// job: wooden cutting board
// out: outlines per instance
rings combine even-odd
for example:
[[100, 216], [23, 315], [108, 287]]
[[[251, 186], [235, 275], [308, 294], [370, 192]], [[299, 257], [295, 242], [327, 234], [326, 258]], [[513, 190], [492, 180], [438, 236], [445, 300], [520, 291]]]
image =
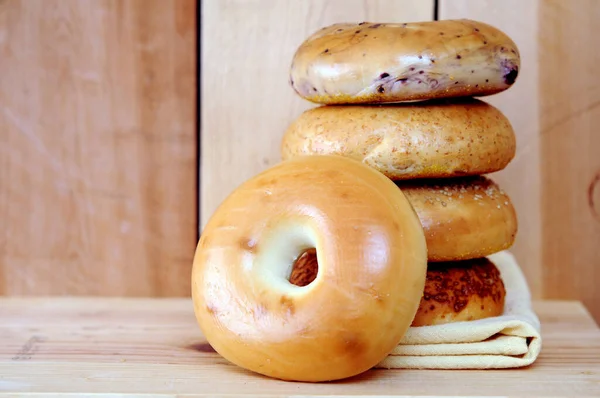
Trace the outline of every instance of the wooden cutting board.
[[600, 396], [600, 330], [580, 302], [553, 301], [535, 302], [534, 307], [542, 323], [543, 349], [536, 363], [527, 368], [506, 370], [466, 371], [411, 370], [373, 370], [352, 379], [339, 382], [318, 384], [282, 382], [248, 372], [230, 364], [213, 351], [201, 334], [194, 318], [191, 301], [187, 299], [106, 299], [84, 298], [0, 298], [0, 392], [9, 396], [45, 393], [61, 396], [66, 393], [130, 396], [149, 394], [162, 397], [268, 395], [287, 396], [344, 395], [427, 395], [431, 396], [452, 395], [466, 396], [497, 395], [553, 395]]

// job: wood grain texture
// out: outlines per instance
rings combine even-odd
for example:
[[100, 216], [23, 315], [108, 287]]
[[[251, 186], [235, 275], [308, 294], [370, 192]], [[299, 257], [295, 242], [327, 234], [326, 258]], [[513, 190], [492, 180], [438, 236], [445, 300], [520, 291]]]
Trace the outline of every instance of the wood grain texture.
[[543, 242], [542, 257], [544, 269], [544, 297], [577, 299], [584, 302], [596, 319], [600, 320], [600, 230], [600, 155], [600, 131], [600, 79], [597, 74], [600, 57], [598, 38], [600, 34], [600, 2], [593, 0], [584, 0], [567, 4], [560, 1], [542, 1], [539, 12], [539, 73], [541, 165], [541, 199]]
[[519, 0], [505, 0], [500, 2], [495, 0], [439, 0], [439, 19], [449, 19], [468, 18], [490, 24], [502, 30], [514, 40], [518, 47], [521, 55], [521, 70], [514, 86], [502, 93], [480, 98], [496, 107], [507, 116], [513, 127], [517, 138], [517, 151], [514, 159], [504, 170], [488, 175], [504, 189], [511, 198], [517, 212], [519, 223], [519, 229], [515, 243], [511, 250], [523, 269], [532, 293], [536, 297], [541, 297], [543, 289], [541, 250], [542, 239], [541, 232], [541, 213], [540, 209], [541, 189], [540, 185], [539, 98], [538, 91], [539, 71], [538, 40], [536, 28], [537, 22], [537, 0], [523, 2]]
[[0, 300], [0, 392], [28, 395], [38, 393], [87, 393], [135, 395], [148, 394], [162, 394], [166, 397], [266, 395], [285, 396], [343, 395], [392, 396], [417, 395], [494, 396], [590, 396], [597, 395], [600, 378], [600, 330], [583, 306], [576, 302], [534, 302], [534, 308], [541, 320], [544, 346], [538, 360], [528, 368], [504, 370], [473, 371], [395, 370], [376, 369], [346, 381], [319, 384], [282, 382], [257, 375], [230, 364], [213, 351], [201, 334], [195, 320], [191, 301], [187, 299], [122, 299], [15, 298]]
[[203, 1], [202, 53], [201, 198], [201, 229], [222, 200], [244, 181], [280, 160], [280, 141], [287, 126], [305, 110], [314, 105], [296, 95], [289, 84], [289, 69], [294, 52], [304, 39], [320, 28], [333, 23], [371, 21], [404, 22], [433, 19], [433, 1], [387, 0], [222, 0], [224, 1]]
[[515, 40], [522, 54], [522, 70], [515, 86], [506, 92], [489, 98], [489, 102], [499, 107], [510, 119], [517, 135], [517, 154], [515, 160], [503, 171], [492, 175], [512, 197], [518, 213], [520, 229], [513, 251], [524, 270], [534, 297], [583, 300], [596, 319], [600, 321], [600, 291], [596, 287], [600, 279], [600, 156], [600, 136], [596, 130], [600, 120], [600, 80], [597, 75], [597, 67], [600, 61], [596, 37], [600, 34], [600, 3], [593, 0], [573, 2], [538, 0], [524, 3], [516, 0], [495, 1], [463, 0], [440, 0], [440, 18], [471, 18], [490, 23], [503, 30]]
[[0, 295], [42, 295], [65, 294], [145, 296], [183, 295], [189, 294], [189, 275], [197, 237], [196, 94], [196, 27], [195, 0], [166, 0], [90, 1], [68, 0], [12, 0], [0, 2], [0, 224]]

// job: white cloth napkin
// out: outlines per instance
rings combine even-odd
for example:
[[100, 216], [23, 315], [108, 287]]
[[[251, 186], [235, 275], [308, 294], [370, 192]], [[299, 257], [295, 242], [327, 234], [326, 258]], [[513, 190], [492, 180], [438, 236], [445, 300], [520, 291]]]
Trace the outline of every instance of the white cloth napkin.
[[530, 293], [524, 276], [513, 255], [505, 251], [487, 257], [498, 267], [506, 289], [505, 307], [503, 315], [495, 317], [473, 321], [458, 322], [442, 325], [415, 327], [410, 327], [401, 342], [376, 368], [468, 369], [514, 368], [530, 365], [536, 360], [541, 350], [542, 342], [539, 319], [532, 309]]

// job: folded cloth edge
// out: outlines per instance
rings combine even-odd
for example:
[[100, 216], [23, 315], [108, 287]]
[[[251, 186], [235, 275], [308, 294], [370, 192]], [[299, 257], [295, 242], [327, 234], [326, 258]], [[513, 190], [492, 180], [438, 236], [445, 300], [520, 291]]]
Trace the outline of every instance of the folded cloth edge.
[[465, 343], [452, 343], [432, 344], [410, 345], [400, 345], [396, 346], [390, 355], [417, 356], [479, 355], [522, 355], [527, 353], [528, 349], [527, 339], [519, 336], [497, 335], [492, 338], [481, 342]]
[[502, 355], [464, 355], [462, 356], [388, 356], [376, 366], [376, 368], [395, 369], [460, 369], [464, 370], [471, 369], [503, 369], [524, 367], [530, 365], [535, 361], [535, 357], [522, 358]]

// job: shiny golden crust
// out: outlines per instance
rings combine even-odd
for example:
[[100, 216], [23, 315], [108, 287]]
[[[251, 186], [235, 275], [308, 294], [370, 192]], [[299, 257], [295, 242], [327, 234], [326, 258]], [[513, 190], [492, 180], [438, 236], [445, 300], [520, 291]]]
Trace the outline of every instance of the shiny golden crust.
[[395, 180], [422, 178], [438, 178], [485, 174], [501, 170], [515, 157], [516, 139], [510, 122], [498, 109], [482, 101], [473, 99], [455, 99], [457, 100], [429, 101], [418, 104], [387, 105], [323, 106], [307, 110], [291, 124], [284, 135], [281, 145], [281, 155], [284, 160], [303, 155], [328, 154], [345, 156], [365, 163]]
[[[192, 275], [192, 297], [198, 323], [211, 346], [227, 360], [242, 367], [274, 378], [303, 381], [322, 381], [346, 378], [370, 369], [388, 355], [400, 341], [415, 315], [423, 292], [427, 263], [426, 242], [419, 220], [407, 199], [390, 179], [359, 162], [338, 156], [314, 156], [283, 162], [248, 180], [223, 201], [203, 230], [194, 259]], [[319, 266], [317, 278], [306, 287], [293, 286], [288, 280], [294, 260], [310, 247], [316, 249]]]
[[412, 204], [418, 215], [425, 232], [428, 249], [428, 261], [433, 262], [473, 259], [489, 255], [508, 248], [514, 243], [518, 226], [515, 210], [508, 195], [499, 188], [497, 184], [488, 178], [480, 176], [449, 179], [401, 181], [396, 183]]
[[465, 261], [442, 263], [430, 263], [428, 266], [425, 289], [418, 311], [411, 326], [425, 326], [445, 324], [453, 322], [468, 321], [503, 315], [506, 292], [504, 284], [499, 271], [487, 257]]
[[307, 38], [299, 47], [294, 55], [290, 70], [290, 82], [295, 91], [302, 97], [312, 102], [326, 104], [371, 103], [393, 102], [440, 98], [491, 95], [507, 89], [515, 83], [520, 67], [520, 56], [517, 46], [506, 34], [491, 26], [480, 22], [463, 19], [406, 23], [341, 23], [326, 27]]

